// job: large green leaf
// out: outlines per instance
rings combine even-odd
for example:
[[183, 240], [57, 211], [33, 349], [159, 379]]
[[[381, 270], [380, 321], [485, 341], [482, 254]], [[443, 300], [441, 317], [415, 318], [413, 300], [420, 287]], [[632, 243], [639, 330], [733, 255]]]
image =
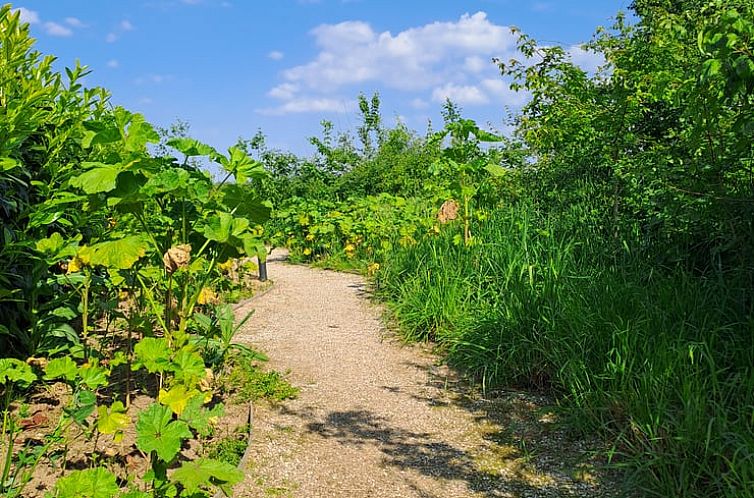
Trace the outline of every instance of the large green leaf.
[[200, 380], [206, 378], [206, 373], [204, 361], [199, 353], [187, 346], [180, 349], [173, 359], [171, 368], [175, 376], [175, 380], [184, 384], [192, 387], [198, 384]]
[[203, 436], [210, 435], [212, 423], [224, 414], [224, 405], [218, 404], [209, 409], [204, 407], [204, 395], [200, 394], [193, 397], [188, 400], [185, 407], [180, 415], [180, 419], [188, 423], [189, 426]]
[[235, 217], [229, 213], [223, 212], [218, 212], [207, 219], [201, 230], [204, 235], [207, 239], [221, 243], [228, 243], [231, 237], [241, 237], [246, 232], [249, 227], [249, 220], [239, 217]]
[[27, 386], [36, 380], [37, 378], [29, 365], [17, 359], [11, 358], [0, 359], [0, 385], [3, 385], [9, 382], [23, 386]]
[[188, 157], [203, 156], [208, 156], [213, 159], [219, 155], [217, 151], [212, 147], [196, 140], [192, 138], [183, 137], [175, 138], [168, 141], [166, 144], [176, 149]]
[[183, 463], [181, 467], [175, 470], [171, 476], [172, 480], [182, 485], [185, 491], [189, 493], [194, 493], [204, 489], [208, 489], [212, 486], [217, 486], [226, 494], [230, 494], [232, 486], [242, 480], [244, 476], [243, 471], [225, 462], [204, 458], [200, 458], [193, 461]]
[[81, 247], [78, 256], [85, 263], [94, 266], [104, 266], [108, 268], [121, 269], [128, 269], [132, 267], [134, 263], [146, 254], [147, 243], [140, 235], [133, 235], [121, 239], [97, 243], [90, 246]]
[[49, 380], [61, 378], [70, 382], [76, 379], [78, 372], [78, 367], [74, 361], [68, 356], [57, 358], [50, 360], [45, 367], [45, 379]]
[[233, 211], [237, 216], [241, 216], [249, 219], [252, 223], [261, 224], [267, 221], [270, 217], [272, 209], [271, 202], [260, 199], [248, 188], [235, 184], [227, 184], [222, 187], [221, 194], [221, 202], [229, 211]]
[[147, 337], [138, 342], [134, 348], [135, 360], [132, 366], [133, 371], [143, 367], [150, 373], [161, 373], [166, 371], [171, 368], [170, 357], [170, 350], [166, 339], [162, 338], [151, 338]]
[[136, 444], [138, 448], [146, 453], [156, 452], [157, 456], [165, 462], [170, 462], [179, 453], [183, 440], [193, 437], [186, 422], [172, 420], [172, 411], [167, 407], [157, 404], [153, 404], [139, 414], [136, 426], [137, 431]]
[[56, 498], [113, 498], [119, 491], [115, 476], [107, 470], [103, 468], [90, 469], [73, 471], [68, 475], [59, 479], [55, 484]]
[[143, 115], [134, 113], [131, 117], [129, 126], [126, 134], [125, 147], [127, 151], [138, 152], [144, 152], [147, 143], [157, 143], [159, 140], [159, 135], [154, 129], [151, 124], [145, 121]]
[[268, 174], [262, 163], [250, 157], [240, 148], [233, 146], [228, 149], [229, 157], [221, 156], [218, 158], [219, 162], [227, 172], [233, 174], [237, 184], [243, 184], [250, 179], [260, 179], [266, 177]]
[[87, 130], [82, 141], [82, 146], [87, 149], [94, 145], [113, 143], [118, 141], [122, 138], [118, 129], [110, 124], [103, 123], [99, 121], [92, 121], [83, 123], [84, 128]]
[[85, 163], [84, 166], [88, 165], [93, 167], [87, 171], [76, 177], [71, 178], [70, 183], [73, 187], [79, 188], [88, 194], [108, 192], [115, 189], [118, 175], [123, 171], [119, 165], [110, 165], [99, 163]]

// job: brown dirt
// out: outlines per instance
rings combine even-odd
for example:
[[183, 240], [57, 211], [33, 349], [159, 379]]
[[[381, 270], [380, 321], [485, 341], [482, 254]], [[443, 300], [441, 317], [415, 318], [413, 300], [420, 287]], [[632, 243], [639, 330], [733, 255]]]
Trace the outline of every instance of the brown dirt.
[[299, 398], [276, 407], [257, 406], [251, 452], [246, 481], [236, 488], [236, 497], [466, 497], [615, 496], [603, 474], [594, 470], [590, 455], [595, 443], [571, 440], [554, 422], [555, 416], [546, 410], [548, 399], [521, 393], [506, 393], [487, 400], [460, 383], [425, 347], [400, 345], [381, 323], [381, 309], [368, 300], [364, 281], [358, 276], [284, 264], [284, 253], [274, 253], [269, 262], [269, 273], [275, 284], [270, 291], [245, 305], [239, 314], [255, 308], [255, 315], [237, 339], [269, 352], [271, 368], [290, 372], [290, 380], [301, 389]]

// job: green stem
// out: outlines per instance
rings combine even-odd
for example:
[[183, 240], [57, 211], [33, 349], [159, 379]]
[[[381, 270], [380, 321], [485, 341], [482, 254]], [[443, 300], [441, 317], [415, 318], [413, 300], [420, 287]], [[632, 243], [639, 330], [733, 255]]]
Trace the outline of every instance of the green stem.
[[89, 320], [88, 319], [89, 302], [91, 281], [91, 274], [88, 269], [85, 273], [85, 277], [82, 294], [82, 335], [85, 359], [89, 359], [89, 349], [87, 344]]
[[6, 389], [6, 393], [3, 411], [3, 421], [2, 432], [0, 436], [4, 437], [7, 430], [8, 436], [7, 447], [5, 459], [3, 466], [2, 479], [0, 482], [0, 489], [3, 489], [10, 473], [10, 469], [13, 451], [13, 430], [9, 429], [10, 417], [10, 402], [12, 398], [12, 387], [10, 384]]

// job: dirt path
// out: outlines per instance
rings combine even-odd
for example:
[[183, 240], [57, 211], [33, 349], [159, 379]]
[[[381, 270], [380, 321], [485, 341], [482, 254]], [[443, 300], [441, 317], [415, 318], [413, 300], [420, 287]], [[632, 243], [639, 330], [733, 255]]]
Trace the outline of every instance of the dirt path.
[[290, 372], [290, 381], [301, 389], [300, 397], [280, 407], [256, 408], [252, 454], [245, 482], [237, 487], [235, 497], [412, 497], [609, 496], [588, 469], [585, 446], [567, 439], [550, 424], [550, 416], [537, 408], [544, 401], [513, 393], [491, 402], [462, 393], [444, 368], [436, 366], [436, 359], [419, 347], [400, 346], [385, 330], [380, 319], [380, 309], [367, 300], [361, 277], [284, 264], [278, 252], [269, 260], [269, 274], [275, 283], [271, 291], [245, 305], [256, 313], [238, 339], [269, 353], [271, 368]]

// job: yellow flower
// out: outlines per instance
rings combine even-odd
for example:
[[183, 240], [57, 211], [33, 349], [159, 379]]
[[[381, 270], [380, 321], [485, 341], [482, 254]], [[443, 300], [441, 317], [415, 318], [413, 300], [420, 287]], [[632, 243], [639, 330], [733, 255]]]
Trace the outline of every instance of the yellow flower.
[[79, 272], [83, 268], [84, 264], [82, 260], [77, 256], [76, 256], [70, 260], [68, 264], [67, 274], [74, 273]]
[[312, 253], [311, 249], [307, 248], [303, 250], [303, 254], [306, 256], [312, 255], [310, 254]]
[[351, 252], [355, 251], [355, 246], [352, 244], [347, 244], [344, 250], [347, 252]]
[[315, 237], [314, 236], [313, 234], [309, 234], [306, 236], [306, 240], [309, 241], [313, 241]]
[[225, 262], [221, 263], [217, 265], [220, 270], [225, 271], [229, 271], [233, 268], [234, 262], [231, 258]]
[[374, 275], [380, 268], [380, 267], [379, 263], [374, 262], [376, 263], [369, 264], [367, 268], [368, 275]]
[[201, 290], [197, 299], [197, 303], [203, 305], [217, 303], [217, 296], [213, 290], [207, 287], [201, 288]]

